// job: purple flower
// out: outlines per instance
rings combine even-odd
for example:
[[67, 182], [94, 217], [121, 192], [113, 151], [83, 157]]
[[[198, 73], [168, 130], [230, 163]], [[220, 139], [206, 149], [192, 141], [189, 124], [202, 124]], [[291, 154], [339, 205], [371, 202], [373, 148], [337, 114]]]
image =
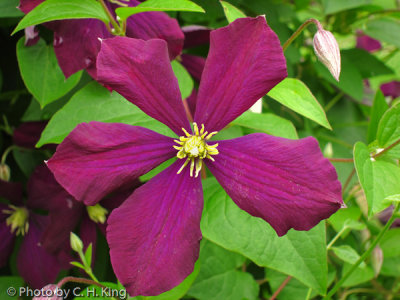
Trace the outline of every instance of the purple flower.
[[[49, 22], [44, 24], [54, 32], [54, 47], [56, 56], [59, 64], [65, 76], [67, 77], [82, 69], [86, 69], [93, 78], [96, 78], [96, 59], [100, 46], [100, 42], [97, 38], [109, 38], [113, 37], [102, 21], [95, 19], [80, 19], [76, 20], [66, 20]], [[138, 38], [146, 40], [153, 38], [160, 38], [167, 41], [170, 58], [172, 59], [177, 56], [182, 51], [184, 36], [176, 20], [171, 18], [167, 14], [160, 12], [147, 12], [134, 15], [127, 20], [127, 25], [126, 36], [134, 38]], [[45, 0], [20, 0], [20, 4], [19, 9], [25, 13], [28, 13]], [[119, 6], [107, 1], [106, 2], [110, 10], [113, 11]], [[140, 3], [135, 0], [129, 0], [128, 6], [135, 6]]]
[[369, 52], [373, 52], [382, 49], [381, 44], [378, 40], [374, 39], [369, 36], [364, 34], [362, 31], [359, 30], [355, 33], [357, 34], [356, 47], [362, 49], [363, 49]]
[[92, 205], [121, 185], [129, 183], [170, 158], [179, 157], [174, 163], [135, 191], [121, 206], [113, 211], [108, 220], [107, 234], [112, 264], [116, 275], [131, 295], [155, 295], [173, 288], [192, 272], [199, 250], [199, 243], [201, 239], [200, 222], [203, 205], [202, 187], [199, 172], [205, 164], [237, 205], [254, 216], [262, 218], [271, 224], [279, 236], [284, 235], [289, 229], [308, 230], [341, 207], [341, 187], [334, 168], [322, 155], [316, 140], [310, 137], [299, 140], [291, 140], [257, 133], [235, 139], [215, 142], [207, 138], [222, 129], [251, 106], [286, 76], [286, 65], [279, 39], [268, 26], [264, 17], [240, 19], [211, 33], [209, 53], [202, 76], [197, 99], [194, 125], [192, 130], [184, 110], [177, 81], [170, 65], [165, 41], [155, 40], [144, 41], [120, 37], [103, 41], [97, 64], [99, 81], [114, 89], [149, 115], [167, 125], [180, 138], [174, 139], [138, 126], [93, 122], [78, 125], [60, 145], [47, 164], [57, 179], [76, 199]]
[[[15, 240], [17, 235], [23, 235], [23, 240], [20, 246], [17, 258], [17, 268], [19, 273], [29, 285], [35, 288], [40, 288], [50, 282], [53, 282], [61, 269], [69, 267], [70, 258], [66, 251], [59, 251], [56, 253], [51, 253], [41, 244], [43, 236], [49, 225], [50, 221], [49, 217], [38, 214], [34, 210], [47, 210], [49, 207], [48, 198], [42, 202], [29, 196], [25, 205], [22, 199], [22, 185], [18, 183], [8, 182], [0, 180], [0, 196], [10, 201], [9, 205], [0, 202], [0, 267], [6, 265], [13, 249]], [[27, 190], [30, 195], [33, 189], [41, 188], [31, 185]]]
[[386, 97], [390, 97], [393, 99], [400, 97], [400, 81], [392, 81], [381, 85], [381, 87], [380, 87], [383, 93]]

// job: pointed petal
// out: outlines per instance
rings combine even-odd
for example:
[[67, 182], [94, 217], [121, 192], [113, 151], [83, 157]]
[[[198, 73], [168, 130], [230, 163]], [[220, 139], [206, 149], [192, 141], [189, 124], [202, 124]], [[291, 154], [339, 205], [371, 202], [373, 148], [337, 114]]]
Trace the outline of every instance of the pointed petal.
[[193, 116], [195, 112], [196, 107], [197, 95], [197, 90], [195, 89], [193, 89], [191, 95], [186, 99], [188, 106], [189, 109], [192, 115]]
[[83, 205], [77, 201], [55, 180], [54, 176], [45, 164], [38, 166], [34, 171], [27, 185], [28, 195], [27, 205], [31, 208], [44, 210], [48, 211], [49, 221], [49, 225], [44, 231], [41, 240], [41, 244], [48, 251], [52, 253], [58, 252], [66, 246], [69, 246], [70, 233], [77, 225], [80, 219], [83, 209]]
[[23, 123], [16, 128], [13, 133], [13, 141], [15, 145], [26, 148], [31, 149], [35, 149], [36, 144], [40, 138], [42, 132], [47, 125], [47, 121], [31, 121]]
[[193, 55], [186, 54], [182, 54], [181, 57], [181, 62], [182, 64], [187, 70], [193, 78], [200, 82], [203, 70], [205, 65], [206, 59], [202, 57]]
[[26, 14], [30, 12], [32, 10], [37, 6], [46, 0], [20, 0], [20, 3], [18, 7], [22, 12]]
[[48, 162], [48, 166], [55, 176], [56, 180], [76, 199], [83, 202], [87, 205], [94, 205], [105, 196], [117, 189], [130, 183], [134, 183], [137, 178], [175, 155], [177, 151], [173, 148], [174, 140], [142, 127], [113, 123], [90, 122], [78, 125], [65, 139], [59, 146], [55, 154]]
[[211, 31], [210, 49], [200, 84], [195, 117], [195, 121], [199, 124], [204, 124], [207, 131], [219, 131], [254, 104], [259, 99], [283, 79], [287, 76], [285, 58], [278, 37], [268, 26], [264, 17], [260, 16], [256, 18], [246, 18], [238, 19], [226, 27]]
[[27, 234], [24, 238], [19, 250], [17, 258], [17, 268], [19, 273], [32, 288], [40, 288], [49, 283], [53, 283], [56, 279], [61, 267], [65, 262], [61, 263], [56, 256], [50, 254], [41, 246], [40, 241], [42, 233], [45, 227], [48, 226], [48, 220], [46, 216], [34, 215], [31, 212], [29, 220], [29, 229]]
[[191, 130], [187, 119], [181, 97], [177, 80], [174, 74], [169, 60], [167, 48], [165, 41], [157, 39], [146, 41], [122, 37], [116, 37], [102, 42], [101, 50], [99, 54], [97, 63], [98, 81], [114, 89], [128, 100], [135, 104], [150, 116], [160, 121], [168, 126], [178, 135], [182, 134], [182, 127], [187, 130]]
[[7, 214], [2, 213], [3, 210], [8, 209], [9, 209], [7, 205], [0, 203], [0, 242], [1, 240], [0, 247], [0, 268], [4, 267], [8, 262], [14, 245], [15, 235], [11, 233], [10, 228], [6, 223], [6, 218], [10, 216]]
[[51, 22], [51, 28], [54, 32], [54, 49], [59, 64], [65, 76], [67, 77], [82, 69], [86, 69], [93, 78], [96, 78], [96, 58], [100, 49], [101, 42], [100, 44], [99, 38], [108, 38], [112, 36], [107, 30], [105, 26], [100, 20], [92, 19], [82, 19], [78, 20], [66, 20], [55, 22]]
[[184, 49], [189, 48], [196, 47], [201, 45], [208, 44], [210, 40], [210, 35], [211, 29], [203, 26], [195, 25], [192, 25], [188, 26], [182, 27], [182, 31], [183, 31], [185, 37], [184, 44]]
[[342, 206], [341, 186], [334, 168], [328, 160], [324, 158], [315, 139], [310, 137], [299, 140], [292, 140], [271, 136], [261, 133], [257, 133], [231, 140], [219, 141], [219, 153], [215, 158], [215, 162], [207, 161], [207, 166], [236, 204], [242, 209], [254, 216], [263, 218], [275, 229], [279, 236], [283, 235], [291, 228], [298, 230], [309, 230], [323, 219], [327, 218]]
[[107, 236], [113, 268], [117, 277], [126, 288], [131, 296], [140, 295], [157, 295], [174, 287], [193, 271], [194, 264], [198, 257], [199, 243], [201, 238], [200, 221], [203, 204], [201, 182], [200, 178], [189, 177], [189, 168], [185, 168], [181, 174], [176, 174], [184, 161], [179, 160], [135, 191], [120, 207], [113, 211], [108, 221]]
[[[128, 37], [146, 40], [157, 38], [165, 40], [168, 45], [169, 56], [171, 60], [182, 52], [184, 40], [184, 35], [177, 21], [166, 14], [162, 12], [145, 12], [147, 13], [142, 13], [131, 16], [127, 21], [127, 25], [126, 36]], [[136, 6], [140, 2], [131, 0], [131, 3], [136, 3], [129, 6]]]

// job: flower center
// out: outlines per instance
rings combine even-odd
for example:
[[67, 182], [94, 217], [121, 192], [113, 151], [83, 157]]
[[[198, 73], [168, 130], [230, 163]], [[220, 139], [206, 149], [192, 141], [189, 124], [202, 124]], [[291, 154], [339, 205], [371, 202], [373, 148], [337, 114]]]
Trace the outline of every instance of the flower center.
[[93, 222], [98, 223], [104, 224], [106, 220], [106, 216], [108, 213], [107, 209], [106, 209], [99, 204], [97, 204], [93, 206], [86, 206], [86, 207], [89, 217]]
[[11, 233], [14, 233], [16, 231], [15, 235], [17, 235], [21, 234], [22, 236], [26, 234], [28, 232], [29, 226], [28, 220], [29, 216], [29, 214], [28, 210], [24, 207], [17, 207], [13, 205], [9, 205], [10, 209], [1, 211], [6, 214], [10, 214], [10, 215], [6, 220], [6, 224], [11, 227]]
[[207, 158], [214, 161], [212, 155], [216, 155], [219, 153], [217, 149], [218, 145], [219, 144], [209, 145], [205, 142], [218, 132], [207, 133], [204, 129], [204, 124], [201, 125], [201, 129], [200, 131], [196, 123], [193, 123], [194, 134], [189, 134], [183, 127], [182, 129], [186, 136], [180, 136], [178, 140], [174, 140], [179, 146], [174, 145], [173, 147], [178, 151], [177, 156], [180, 160], [186, 158], [185, 162], [176, 174], [180, 174], [185, 167], [190, 161], [190, 176], [193, 177], [193, 173], [195, 166], [196, 168], [195, 177], [198, 177], [203, 165], [203, 159]]

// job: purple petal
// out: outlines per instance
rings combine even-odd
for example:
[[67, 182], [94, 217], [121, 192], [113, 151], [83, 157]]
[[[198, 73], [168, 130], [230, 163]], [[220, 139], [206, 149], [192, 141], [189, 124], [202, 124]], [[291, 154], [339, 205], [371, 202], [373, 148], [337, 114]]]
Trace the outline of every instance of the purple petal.
[[86, 251], [87, 247], [91, 244], [92, 244], [92, 267], [94, 267], [94, 264], [96, 260], [95, 254], [96, 256], [97, 242], [97, 234], [96, 223], [90, 220], [88, 216], [86, 214], [82, 219], [80, 227], [79, 236], [81, 239], [83, 243], [84, 247], [84, 251]]
[[184, 48], [189, 48], [196, 47], [201, 45], [208, 44], [210, 40], [210, 35], [211, 29], [208, 28], [203, 26], [194, 25], [190, 25], [190, 26], [181, 27], [185, 37], [184, 44]]
[[37, 167], [34, 171], [27, 185], [28, 193], [28, 200], [27, 205], [31, 208], [46, 210], [49, 212], [49, 225], [44, 231], [41, 240], [42, 246], [49, 252], [54, 253], [59, 251], [64, 248], [69, 248], [69, 243], [70, 233], [77, 225], [83, 212], [84, 206], [73, 198], [70, 194], [68, 194], [56, 180], [46, 165], [44, 164]]
[[[181, 53], [184, 41], [184, 35], [177, 21], [166, 14], [162, 12], [145, 12], [147, 13], [142, 13], [131, 16], [127, 21], [127, 25], [126, 36], [128, 37], [146, 40], [157, 38], [165, 40], [168, 44], [169, 56], [171, 60]], [[130, 6], [136, 6], [140, 2], [131, 0]]]
[[201, 238], [200, 221], [203, 204], [201, 182], [200, 178], [189, 177], [189, 167], [185, 168], [180, 175], [176, 174], [184, 161], [179, 160], [135, 191], [120, 207], [113, 211], [108, 221], [107, 238], [110, 248], [110, 254], [114, 272], [131, 296], [142, 295], [156, 295], [166, 291], [176, 286], [193, 271], [194, 264], [198, 257], [199, 243]]
[[199, 124], [204, 124], [207, 131], [219, 131], [254, 104], [259, 99], [283, 79], [287, 76], [285, 58], [278, 37], [268, 26], [264, 17], [260, 16], [256, 18], [244, 18], [238, 19], [226, 27], [211, 32], [210, 49], [200, 84], [196, 108], [195, 121]]
[[52, 255], [45, 250], [40, 244], [41, 236], [43, 231], [48, 224], [48, 220], [46, 216], [35, 215], [30, 212], [29, 225], [29, 229], [27, 234], [24, 238], [19, 250], [17, 258], [17, 267], [19, 273], [32, 288], [40, 288], [55, 281], [60, 270], [66, 262], [60, 262], [57, 256]]
[[399, 97], [400, 95], [400, 81], [393, 81], [391, 82], [380, 85], [382, 86], [380, 87], [383, 93], [386, 97], [392, 97], [393, 99]]
[[105, 26], [100, 20], [92, 19], [82, 19], [78, 20], [65, 20], [51, 23], [54, 34], [54, 47], [58, 62], [65, 76], [67, 77], [82, 69], [86, 69], [93, 78], [96, 78], [96, 58], [100, 49], [101, 42], [100, 44], [99, 38], [108, 38], [112, 36], [107, 30]]
[[5, 181], [0, 179], [0, 198], [4, 198], [12, 202], [13, 204], [18, 205], [22, 205], [22, 198], [23, 188], [21, 183], [17, 182], [11, 182]]
[[197, 90], [195, 89], [193, 89], [191, 95], [186, 99], [188, 106], [188, 107], [190, 111], [192, 116], [194, 115], [196, 108], [197, 94]]
[[46, 0], [20, 0], [20, 4], [18, 7], [20, 10], [26, 14], [30, 12], [32, 10], [37, 6]]
[[200, 82], [203, 70], [205, 65], [206, 59], [202, 57], [193, 55], [186, 54], [182, 54], [181, 57], [181, 62], [182, 64], [187, 70], [193, 78]]
[[22, 147], [31, 149], [35, 149], [36, 144], [40, 138], [42, 132], [47, 125], [47, 121], [32, 121], [23, 123], [16, 128], [13, 133], [13, 141], [15, 145]]
[[14, 246], [15, 235], [11, 233], [10, 228], [6, 223], [6, 219], [10, 216], [1, 212], [4, 210], [10, 209], [7, 205], [0, 203], [0, 242], [1, 240], [0, 247], [0, 268], [4, 267], [8, 262]]
[[357, 35], [356, 47], [359, 48], [363, 49], [369, 52], [373, 52], [382, 49], [381, 44], [378, 40], [374, 39], [367, 35], [363, 34], [363, 32], [358, 30]]
[[128, 100], [135, 104], [150, 116], [160, 121], [170, 127], [178, 135], [182, 135], [182, 127], [190, 131], [189, 123], [187, 119], [181, 97], [177, 80], [174, 74], [169, 60], [167, 48], [165, 41], [157, 39], [146, 41], [121, 37], [116, 37], [102, 42], [101, 50], [99, 54], [97, 64], [98, 74], [98, 80], [105, 85], [114, 89]]
[[175, 155], [176, 151], [173, 147], [173, 138], [166, 137], [145, 128], [123, 124], [92, 122], [78, 125], [64, 140], [59, 146], [55, 154], [48, 162], [48, 166], [55, 176], [58, 182], [76, 199], [83, 202], [87, 205], [94, 205], [111, 192], [127, 184], [134, 183], [137, 178]]
[[24, 33], [25, 31], [25, 41], [24, 45], [27, 47], [35, 45], [39, 40], [40, 38], [39, 34], [39, 30], [35, 27], [37, 26], [30, 26], [26, 28], [25, 27]]
[[315, 139], [310, 137], [299, 140], [292, 140], [271, 136], [261, 133], [257, 133], [231, 140], [219, 141], [219, 153], [215, 158], [215, 162], [207, 161], [207, 166], [236, 204], [242, 209], [254, 216], [263, 218], [275, 229], [279, 236], [283, 235], [291, 228], [298, 230], [309, 230], [323, 219], [327, 218], [342, 206], [341, 186], [334, 168], [328, 160], [324, 158]]

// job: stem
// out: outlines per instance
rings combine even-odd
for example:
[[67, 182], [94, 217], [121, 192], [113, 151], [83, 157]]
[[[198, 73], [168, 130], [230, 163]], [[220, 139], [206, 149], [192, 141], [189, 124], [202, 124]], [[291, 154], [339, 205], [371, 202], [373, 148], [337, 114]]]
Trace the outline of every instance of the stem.
[[345, 231], [348, 227], [347, 226], [343, 226], [343, 227], [335, 236], [330, 242], [327, 246], [327, 249], [328, 251], [337, 240]]
[[395, 220], [396, 218], [396, 214], [398, 210], [399, 206], [399, 203], [397, 203], [394, 209], [391, 217], [388, 221], [384, 227], [380, 232], [376, 238], [371, 244], [367, 250], [357, 261], [351, 268], [334, 286], [328, 293], [325, 299], [325, 300], [329, 300], [341, 286], [345, 281], [363, 261], [367, 258], [378, 243]]
[[309, 24], [314, 23], [318, 28], [318, 30], [323, 30], [322, 26], [318, 20], [312, 18], [304, 22], [292, 35], [284, 44], [282, 47], [284, 52], [288, 47], [299, 35]]
[[350, 163], [353, 163], [353, 159], [351, 158], [328, 158], [329, 161], [334, 162]]
[[[108, 8], [104, 1], [105, 0], [99, 0], [100, 3], [103, 9], [107, 15], [109, 19], [109, 20], [114, 28], [115, 32], [112, 30], [109, 31], [113, 34], [117, 33], [118, 35], [121, 31], [121, 29], [119, 25], [114, 18], [114, 17]], [[109, 26], [108, 27], [109, 29]]]
[[344, 185], [343, 186], [343, 190], [342, 188], [343, 193], [345, 192], [349, 185], [353, 176], [354, 176], [356, 172], [355, 168], [353, 168], [351, 173], [349, 175]]
[[104, 288], [105, 286], [100, 283], [86, 278], [82, 278], [69, 276], [64, 278], [56, 285], [60, 288], [65, 284], [69, 282], [81, 283], [91, 285], [96, 285], [96, 286]]
[[6, 159], [8, 155], [11, 151], [15, 149], [19, 149], [19, 147], [15, 145], [11, 145], [13, 146], [8, 147], [3, 154], [1, 158], [1, 160], [0, 164], [5, 164]]
[[373, 154], [373, 158], [377, 158], [381, 156], [386, 152], [393, 148], [399, 144], [400, 144], [400, 139], [398, 139], [398, 140], [382, 150], [382, 151], [374, 155]]
[[341, 92], [339, 93], [333, 98], [328, 103], [325, 107], [325, 112], [327, 112], [342, 98], [344, 94], [345, 93]]
[[292, 278], [292, 276], [288, 276], [282, 283], [274, 293], [269, 300], [275, 300], [276, 298], [283, 289], [289, 282]]
[[309, 288], [309, 289], [306, 296], [305, 300], [309, 300], [312, 292], [312, 288]]

